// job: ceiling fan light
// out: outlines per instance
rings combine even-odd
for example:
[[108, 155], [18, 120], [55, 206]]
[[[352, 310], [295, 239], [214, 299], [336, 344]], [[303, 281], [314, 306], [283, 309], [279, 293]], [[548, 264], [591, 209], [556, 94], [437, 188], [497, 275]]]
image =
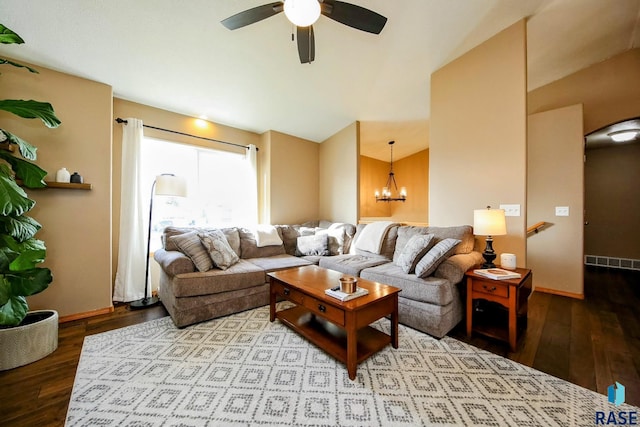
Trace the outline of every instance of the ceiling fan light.
[[284, 5], [284, 12], [288, 19], [295, 25], [299, 27], [307, 27], [315, 23], [319, 17], [321, 12], [320, 3], [316, 0], [285, 0]]
[[631, 129], [629, 130], [625, 130], [613, 132], [609, 133], [608, 135], [613, 141], [618, 142], [624, 142], [633, 140], [640, 131], [640, 130], [635, 129]]

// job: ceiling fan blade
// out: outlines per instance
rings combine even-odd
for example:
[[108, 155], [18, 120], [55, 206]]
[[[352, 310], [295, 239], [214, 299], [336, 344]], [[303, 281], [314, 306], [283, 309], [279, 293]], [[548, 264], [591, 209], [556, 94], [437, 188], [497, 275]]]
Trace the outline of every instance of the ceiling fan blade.
[[228, 29], [233, 30], [252, 24], [270, 17], [283, 11], [283, 1], [279, 1], [273, 3], [267, 4], [243, 11], [225, 19], [221, 23]]
[[332, 0], [324, 0], [321, 4], [321, 13], [329, 18], [348, 26], [363, 31], [375, 34], [379, 34], [382, 30], [387, 22], [387, 18], [377, 13], [365, 8], [353, 4]]
[[310, 63], [314, 61], [315, 57], [315, 44], [313, 26], [307, 27], [297, 27], [297, 40], [299, 57], [302, 64], [306, 63]]

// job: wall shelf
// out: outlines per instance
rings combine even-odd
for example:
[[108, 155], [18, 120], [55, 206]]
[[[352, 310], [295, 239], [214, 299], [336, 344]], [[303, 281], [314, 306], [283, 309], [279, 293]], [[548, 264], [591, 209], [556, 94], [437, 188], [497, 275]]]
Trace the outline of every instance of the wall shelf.
[[92, 184], [88, 183], [67, 183], [55, 182], [45, 181], [47, 185], [46, 189], [47, 188], [71, 189], [84, 190], [92, 190]]

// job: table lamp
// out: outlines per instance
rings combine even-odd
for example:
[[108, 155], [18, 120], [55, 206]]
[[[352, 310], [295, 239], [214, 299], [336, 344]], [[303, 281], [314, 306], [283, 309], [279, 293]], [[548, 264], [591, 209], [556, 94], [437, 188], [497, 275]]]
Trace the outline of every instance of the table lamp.
[[486, 246], [483, 255], [485, 261], [481, 268], [495, 268], [496, 266], [493, 262], [496, 257], [493, 247], [493, 241], [492, 236], [502, 235], [506, 235], [506, 226], [505, 211], [502, 209], [493, 209], [489, 206], [485, 209], [474, 210], [474, 224], [473, 226], [475, 235], [486, 236]]

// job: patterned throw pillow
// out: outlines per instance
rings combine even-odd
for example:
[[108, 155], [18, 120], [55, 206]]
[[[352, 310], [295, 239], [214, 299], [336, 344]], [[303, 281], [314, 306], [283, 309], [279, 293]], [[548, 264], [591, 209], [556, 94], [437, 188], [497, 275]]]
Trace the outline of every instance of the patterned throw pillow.
[[297, 253], [300, 255], [313, 255], [324, 256], [329, 255], [329, 250], [328, 246], [329, 240], [329, 236], [326, 234], [318, 234], [320, 235], [303, 236], [297, 237]]
[[434, 246], [420, 259], [415, 268], [415, 274], [421, 278], [425, 278], [431, 275], [443, 261], [447, 259], [452, 254], [456, 246], [462, 241], [458, 239], [447, 238], [440, 241]]
[[431, 247], [434, 236], [430, 234], [423, 235], [419, 234], [411, 237], [401, 251], [400, 255], [395, 263], [406, 273], [409, 274], [413, 273], [419, 260], [427, 253]]
[[208, 253], [215, 266], [222, 270], [225, 270], [239, 261], [239, 257], [231, 247], [222, 231], [218, 230], [213, 230], [211, 231], [198, 233], [198, 236], [203, 246]]
[[207, 251], [202, 244], [197, 231], [193, 231], [169, 237], [169, 240], [177, 246], [179, 250], [189, 257], [195, 265], [199, 272], [209, 271], [213, 266], [213, 263]]

